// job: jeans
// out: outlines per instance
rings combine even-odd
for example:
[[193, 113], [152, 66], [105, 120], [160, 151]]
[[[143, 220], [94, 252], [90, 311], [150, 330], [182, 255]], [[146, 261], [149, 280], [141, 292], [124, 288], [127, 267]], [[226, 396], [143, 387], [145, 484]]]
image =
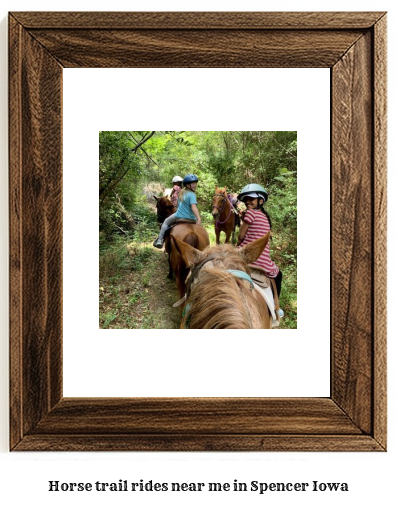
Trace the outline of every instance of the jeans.
[[165, 239], [164, 238], [164, 235], [167, 229], [171, 227], [176, 221], [177, 220], [176, 213], [175, 213], [166, 218], [161, 227], [158, 238], [161, 240]]

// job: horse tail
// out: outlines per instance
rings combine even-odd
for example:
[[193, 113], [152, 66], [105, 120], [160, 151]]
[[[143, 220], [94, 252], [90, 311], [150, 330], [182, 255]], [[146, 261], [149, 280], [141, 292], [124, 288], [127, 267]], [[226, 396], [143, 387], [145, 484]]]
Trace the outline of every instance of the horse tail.
[[198, 248], [199, 246], [199, 241], [198, 237], [196, 233], [191, 232], [184, 237], [183, 241], [191, 246], [195, 248]]

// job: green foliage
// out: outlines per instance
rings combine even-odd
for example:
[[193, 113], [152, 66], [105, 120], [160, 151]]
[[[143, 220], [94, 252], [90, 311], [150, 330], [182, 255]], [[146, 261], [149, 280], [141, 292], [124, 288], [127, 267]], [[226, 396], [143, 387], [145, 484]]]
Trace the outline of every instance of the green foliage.
[[288, 174], [284, 173], [283, 187], [281, 188], [275, 184], [268, 187], [269, 195], [269, 199], [267, 205], [267, 209], [271, 217], [273, 226], [271, 250], [273, 259], [280, 268], [283, 274], [282, 291], [280, 301], [281, 306], [285, 312], [285, 318], [283, 324], [283, 328], [297, 328], [297, 202], [296, 181], [295, 174]]
[[100, 244], [99, 267], [100, 273], [103, 277], [117, 279], [123, 271], [132, 269], [132, 260], [128, 257], [126, 243], [124, 239], [117, 236], [111, 243], [103, 242]]
[[297, 133], [293, 131], [239, 131], [221, 132], [201, 132], [197, 133], [200, 145], [207, 155], [207, 168], [216, 179], [220, 186], [227, 186], [230, 192], [237, 192], [248, 183], [257, 182], [267, 186], [280, 176], [282, 168], [288, 172], [296, 171], [297, 165]]
[[140, 136], [140, 141], [149, 135], [142, 132], [108, 131], [100, 131], [99, 136], [99, 222], [102, 237], [108, 241], [116, 234], [128, 234], [134, 227], [134, 222], [130, 214], [130, 208], [140, 191], [134, 183], [140, 178], [143, 173], [140, 160], [141, 155], [137, 150], [137, 145], [132, 136]]

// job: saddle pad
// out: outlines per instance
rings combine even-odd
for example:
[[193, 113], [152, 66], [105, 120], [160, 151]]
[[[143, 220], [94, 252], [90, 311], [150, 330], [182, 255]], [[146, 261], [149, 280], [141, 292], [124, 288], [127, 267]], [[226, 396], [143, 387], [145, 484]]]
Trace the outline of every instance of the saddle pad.
[[273, 323], [278, 320], [275, 311], [275, 307], [273, 294], [271, 288], [264, 289], [260, 288], [257, 284], [254, 283], [254, 288], [258, 291], [265, 301], [268, 307], [272, 317]]

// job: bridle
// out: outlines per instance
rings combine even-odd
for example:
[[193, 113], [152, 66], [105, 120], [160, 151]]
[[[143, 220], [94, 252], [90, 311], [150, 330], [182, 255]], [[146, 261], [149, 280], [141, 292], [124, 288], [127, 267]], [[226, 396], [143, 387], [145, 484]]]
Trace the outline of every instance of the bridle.
[[226, 202], [226, 198], [224, 194], [214, 194], [213, 198], [222, 198], [222, 206], [220, 207], [216, 205], [214, 205], [211, 207], [218, 209], [220, 213], [221, 212], [222, 212], [225, 206]]
[[[227, 222], [232, 212], [233, 206], [229, 197], [225, 197], [225, 195], [223, 194], [216, 194], [212, 197], [215, 198], [221, 198], [223, 199], [221, 207], [214, 205], [212, 206], [213, 210], [214, 208], [218, 209], [219, 213], [219, 217], [216, 222], [216, 228], [218, 228], [218, 225], [221, 225]], [[229, 201], [230, 206], [229, 213], [226, 219], [222, 221], [220, 221], [220, 217], [226, 205], [226, 201]]]

